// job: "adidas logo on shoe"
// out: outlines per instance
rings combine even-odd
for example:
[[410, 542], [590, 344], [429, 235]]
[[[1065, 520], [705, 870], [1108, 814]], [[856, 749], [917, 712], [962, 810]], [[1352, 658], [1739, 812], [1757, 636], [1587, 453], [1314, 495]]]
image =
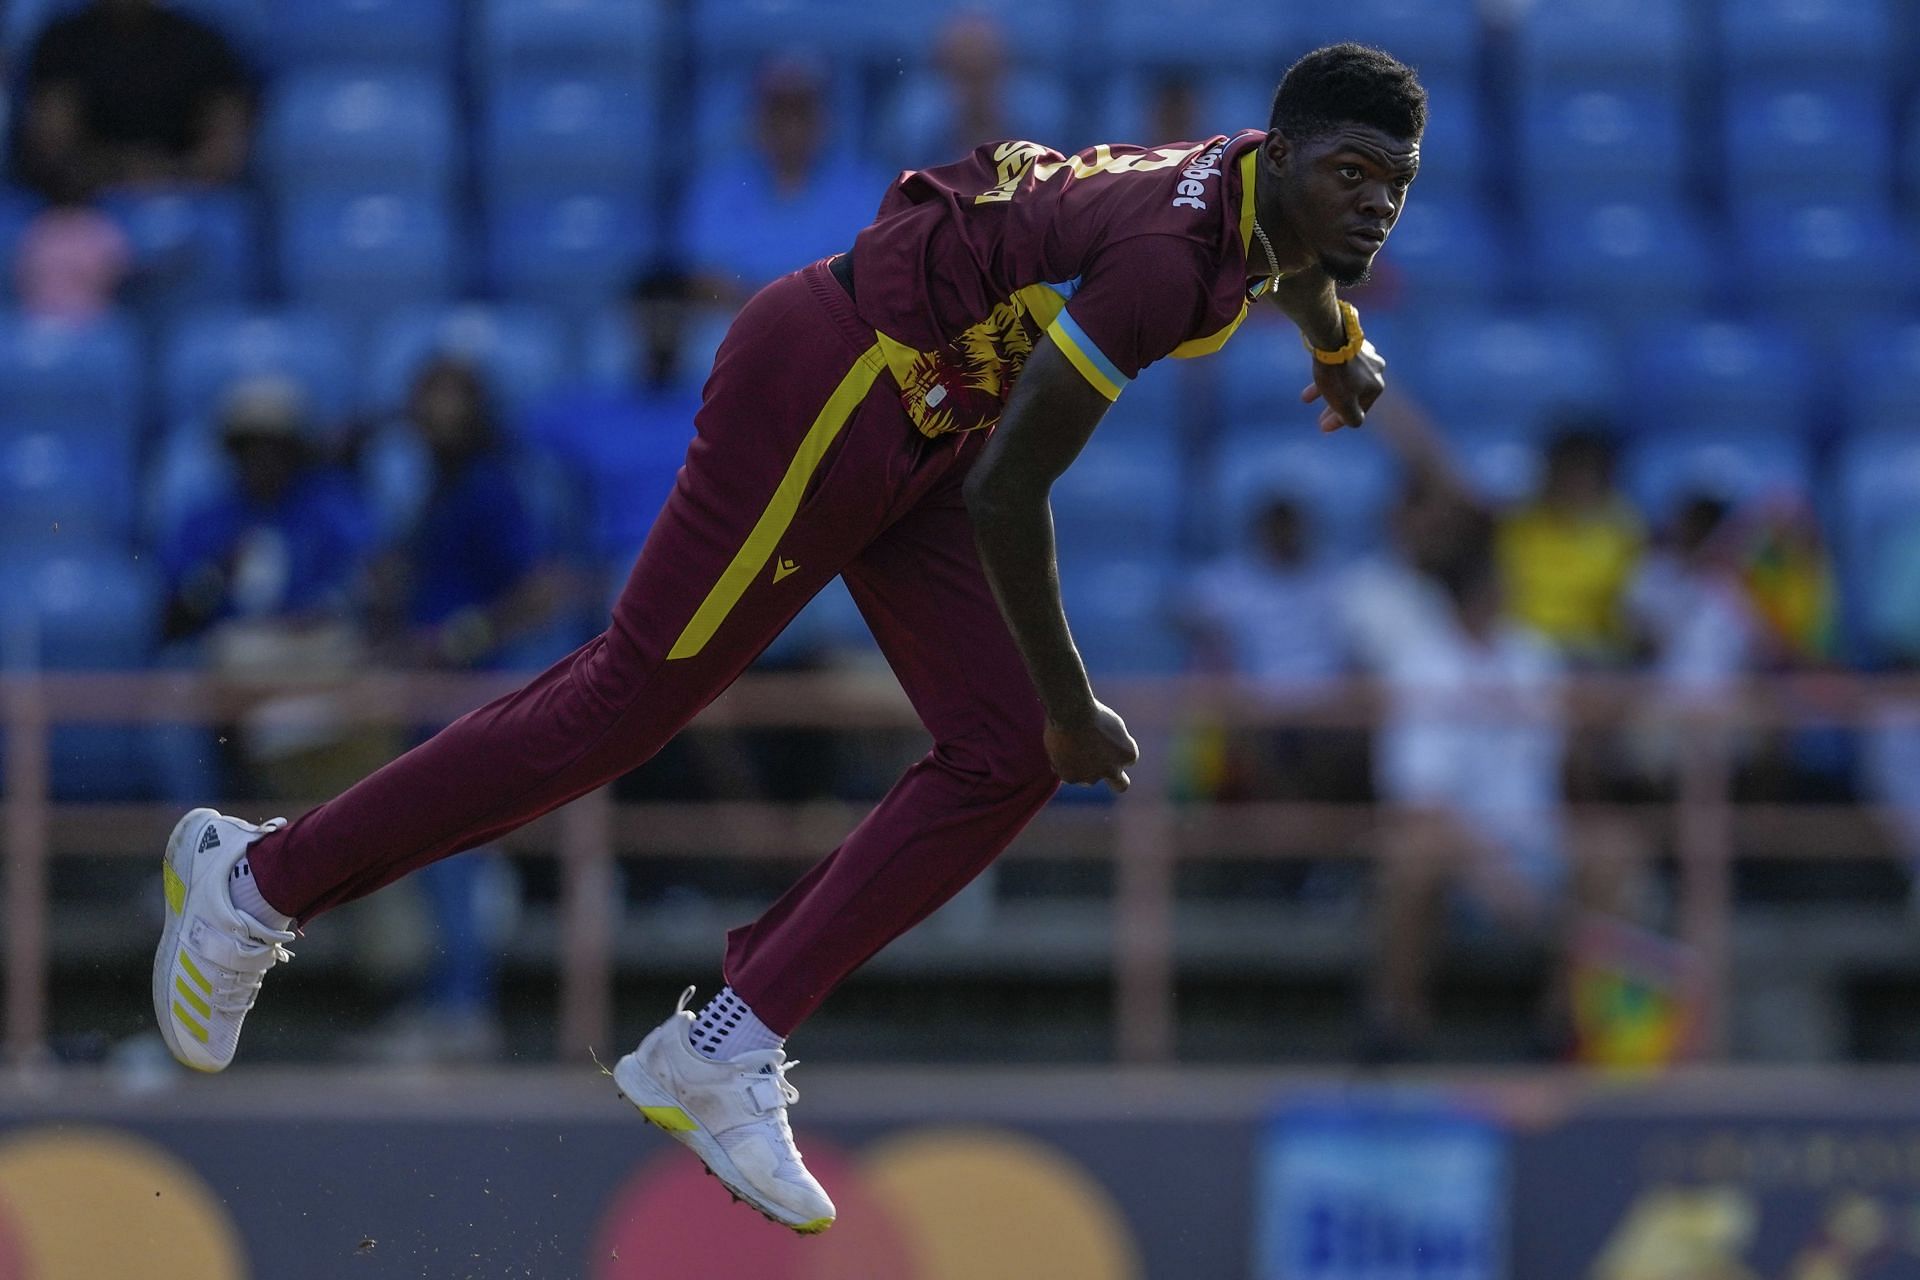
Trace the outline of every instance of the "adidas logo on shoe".
[[221, 843], [217, 831], [213, 825], [209, 824], [205, 829], [198, 843], [197, 854], [203, 854], [209, 850], [220, 847]]

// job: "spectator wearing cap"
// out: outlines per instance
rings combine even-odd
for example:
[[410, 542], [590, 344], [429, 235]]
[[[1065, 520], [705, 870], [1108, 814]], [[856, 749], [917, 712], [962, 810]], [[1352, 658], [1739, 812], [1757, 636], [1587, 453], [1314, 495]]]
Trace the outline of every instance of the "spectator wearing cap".
[[[164, 536], [158, 551], [170, 590], [163, 624], [171, 665], [197, 665], [218, 673], [273, 679], [350, 673], [362, 658], [361, 598], [373, 540], [372, 522], [349, 475], [326, 460], [301, 389], [283, 378], [262, 376], [236, 384], [223, 399], [219, 433], [228, 467], [218, 487]], [[333, 770], [361, 768], [357, 749], [384, 751], [384, 745], [348, 732], [322, 699], [287, 696], [258, 703], [229, 736], [247, 783], [279, 795], [325, 788]], [[170, 777], [191, 773], [169, 766]]]

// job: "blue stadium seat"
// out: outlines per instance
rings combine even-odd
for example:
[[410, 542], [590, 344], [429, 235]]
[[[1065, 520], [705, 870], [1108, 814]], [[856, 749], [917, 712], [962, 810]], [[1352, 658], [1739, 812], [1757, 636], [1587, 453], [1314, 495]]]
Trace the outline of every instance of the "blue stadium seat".
[[281, 280], [290, 299], [297, 304], [330, 308], [361, 321], [396, 306], [450, 297], [461, 274], [460, 248], [446, 207], [439, 201], [411, 197], [401, 192], [344, 196], [321, 196], [298, 201], [283, 209], [279, 241]]
[[1502, 506], [1524, 501], [1535, 494], [1544, 475], [1546, 441], [1537, 430], [1495, 426], [1449, 435], [1448, 448], [1465, 481], [1483, 498]]
[[488, 228], [491, 279], [497, 292], [510, 299], [552, 305], [577, 314], [621, 296], [637, 266], [649, 259], [654, 240], [649, 209], [636, 201], [600, 194], [560, 190], [544, 195], [533, 194], [494, 207]]
[[1764, 433], [1789, 434], [1802, 428], [1815, 380], [1812, 356], [1794, 332], [1769, 325], [1708, 319], [1656, 321], [1643, 326], [1632, 360], [1632, 421], [1666, 427], [1688, 425], [1729, 432], [1744, 426]]
[[[1202, 74], [1137, 69], [1108, 77], [1091, 131], [1097, 140], [1146, 144], [1196, 140], [1215, 134], [1230, 134], [1247, 128], [1264, 128], [1270, 115], [1274, 84], [1260, 74]], [[1153, 98], [1161, 80], [1172, 75], [1191, 80], [1196, 103], [1196, 118], [1187, 138], [1157, 137], [1162, 130], [1153, 119]], [[1066, 150], [1072, 144], [1043, 137], [1036, 139]]]
[[1915, 273], [1913, 244], [1885, 206], [1810, 203], [1779, 206], [1759, 205], [1742, 219], [1743, 285], [1753, 300], [1789, 313], [1817, 334], [1845, 334], [1859, 314], [1899, 310], [1911, 301]]
[[1397, 282], [1397, 301], [1411, 311], [1429, 314], [1484, 307], [1499, 295], [1512, 258], [1511, 249], [1498, 241], [1495, 225], [1478, 201], [1464, 197], [1428, 196], [1421, 179], [1416, 180], [1408, 204], [1376, 263], [1375, 276], [1384, 283]]
[[1894, 147], [1885, 95], [1859, 83], [1771, 81], [1736, 83], [1729, 89], [1726, 118], [1728, 155], [1733, 178], [1748, 199], [1802, 199], [1841, 202], [1885, 200], [1890, 191]]
[[[0, 554], [0, 667], [34, 666], [71, 671], [135, 670], [149, 663], [158, 638], [162, 593], [156, 572], [121, 545], [69, 540], [49, 549], [8, 545]], [[133, 799], [150, 797], [154, 780], [147, 731], [114, 725], [64, 725], [54, 728], [51, 743], [51, 788], [55, 800]]]
[[220, 308], [193, 315], [172, 328], [160, 360], [164, 417], [171, 427], [191, 423], [210, 425], [217, 415], [227, 390], [236, 382], [249, 377], [272, 375], [287, 377], [303, 387], [314, 412], [324, 422], [338, 422], [356, 406], [352, 342], [342, 326], [330, 316], [319, 312], [254, 312]]
[[1579, 200], [1537, 208], [1532, 226], [1533, 281], [1542, 300], [1586, 309], [1632, 328], [1649, 317], [1699, 309], [1709, 301], [1718, 283], [1713, 272], [1718, 259], [1706, 229], [1688, 207], [1677, 203], [1616, 200], [1595, 204]]
[[323, 64], [361, 68], [410, 68], [427, 71], [449, 70], [453, 51], [458, 48], [460, 6], [456, 0], [301, 0], [276, 7], [270, 33], [270, 57], [279, 68], [293, 69]]
[[261, 141], [267, 164], [282, 195], [336, 192], [381, 191], [436, 197], [449, 194], [461, 152], [459, 115], [445, 78], [422, 72], [319, 71], [293, 75], [275, 87]]
[[1196, 383], [1216, 380], [1220, 355], [1203, 358], [1197, 368], [1194, 361], [1166, 359], [1143, 372], [1108, 409], [1100, 421], [1096, 438], [1106, 447], [1129, 448], [1137, 446], [1149, 451], [1185, 447], [1193, 440], [1199, 424], [1192, 389]]
[[230, 490], [235, 478], [232, 463], [207, 420], [196, 419], [183, 422], [169, 430], [157, 443], [138, 477], [137, 512], [140, 538], [149, 545], [163, 545], [177, 533], [183, 521]]
[[1356, 41], [1386, 48], [1398, 58], [1418, 68], [1423, 77], [1473, 77], [1477, 72], [1482, 36], [1480, 15], [1474, 0], [1345, 0], [1337, 5], [1303, 7], [1305, 45], [1318, 45], [1341, 41]]
[[1110, 66], [1193, 66], [1205, 68], [1209, 76], [1229, 67], [1271, 75], [1298, 51], [1301, 35], [1288, 27], [1294, 11], [1276, 6], [1253, 6], [1230, 0], [1113, 0], [1087, 38], [1105, 46], [1099, 51]]
[[666, 6], [658, 0], [482, 0], [480, 52], [488, 75], [536, 73], [571, 74], [606, 74], [654, 81], [666, 43]]
[[136, 435], [143, 398], [143, 359], [137, 329], [125, 316], [112, 316], [81, 326], [9, 313], [0, 315], [0, 436], [49, 431], [96, 439], [132, 439]]
[[1878, 558], [1920, 511], [1920, 432], [1909, 427], [1858, 431], [1843, 438], [1835, 460], [1831, 508], [1837, 523], [1835, 543], [1839, 558], [1844, 595], [1853, 599], [1853, 613], [1870, 628], [1871, 607], [1863, 607], [1858, 596], [1879, 578]]
[[573, 75], [518, 77], [494, 84], [487, 104], [484, 167], [488, 187], [498, 198], [537, 193], [554, 183], [588, 185], [603, 191], [637, 194], [651, 187], [656, 108], [649, 85], [623, 77]]
[[1904, 135], [1906, 140], [1899, 159], [1901, 184], [1908, 209], [1920, 207], [1920, 98], [1916, 98], [1906, 115]]
[[1813, 465], [1809, 444], [1801, 433], [1754, 430], [1744, 427], [1684, 429], [1649, 433], [1634, 440], [1624, 456], [1622, 470], [1623, 488], [1653, 522], [1663, 522], [1689, 493], [1702, 492], [1736, 504], [1780, 494], [1809, 498], [1813, 495]]
[[1502, 314], [1477, 317], [1463, 314], [1424, 337], [1418, 359], [1424, 379], [1411, 389], [1428, 401], [1445, 430], [1466, 432], [1486, 425], [1548, 428], [1555, 413], [1564, 410], [1607, 413], [1617, 408], [1617, 367], [1614, 353], [1605, 337], [1589, 320], [1555, 313]]
[[1678, 193], [1688, 162], [1689, 142], [1680, 95], [1641, 88], [1629, 79], [1583, 83], [1560, 81], [1531, 88], [1520, 113], [1522, 160], [1528, 183], [1535, 195], [1558, 200], [1641, 198], [1671, 198]]
[[[851, 651], [872, 653], [879, 662], [876, 646], [856, 603], [842, 579], [835, 578], [822, 589], [772, 642], [757, 661], [776, 668], [804, 662], [816, 662], [831, 654], [845, 655]], [[624, 561], [616, 566], [618, 579], [623, 583], [630, 564]]]
[[70, 542], [75, 539], [125, 540], [131, 534], [136, 470], [135, 440], [129, 436], [107, 437], [46, 430], [29, 433], [0, 432], [0, 543], [9, 546]]
[[1649, 87], [1676, 89], [1686, 73], [1691, 39], [1686, 5], [1680, 0], [1559, 0], [1530, 7], [1520, 24], [1520, 40], [1526, 77], [1533, 84], [1549, 83], [1564, 76], [1585, 76], [1594, 73], [1631, 76]]
[[0, 614], [7, 624], [0, 636], [23, 625], [35, 654], [5, 654], [4, 665], [64, 670], [121, 670], [142, 667], [149, 660], [157, 633], [159, 586], [152, 568], [125, 547], [77, 540], [57, 548], [8, 548], [0, 553]]
[[1006, 38], [1010, 62], [1018, 68], [1058, 74], [1056, 51], [1073, 43], [1084, 19], [1076, 0], [929, 0], [883, 9], [867, 5], [867, 19], [882, 26], [882, 49], [891, 48], [910, 63], [937, 50], [941, 29], [957, 14], [981, 15], [998, 22]]
[[1169, 561], [1175, 556], [1183, 518], [1184, 490], [1179, 442], [1171, 436], [1158, 441], [1103, 439], [1098, 432], [1072, 467], [1055, 482], [1051, 493], [1058, 557], [1063, 564], [1099, 564], [1118, 559]]
[[1167, 602], [1179, 574], [1169, 563], [1146, 560], [1116, 560], [1101, 564], [1071, 564], [1062, 569], [1061, 590], [1075, 643], [1093, 676], [1127, 676], [1177, 673], [1185, 666], [1185, 645], [1171, 619]]
[[1489, 132], [1484, 121], [1475, 80], [1422, 75], [1429, 95], [1429, 120], [1421, 146], [1421, 167], [1414, 189], [1415, 203], [1434, 198], [1470, 198], [1479, 194], [1490, 149], [1487, 144]]
[[[583, 336], [582, 371], [588, 382], [601, 388], [632, 386], [638, 375], [633, 365], [636, 354], [626, 307], [614, 304], [587, 320]], [[710, 374], [714, 357], [733, 320], [732, 312], [709, 308], [690, 317], [684, 340], [681, 380], [696, 392]]]
[[410, 308], [389, 318], [376, 332], [364, 398], [366, 405], [385, 412], [401, 407], [418, 369], [432, 355], [452, 356], [474, 365], [488, 380], [508, 418], [537, 397], [557, 388], [572, 371], [565, 331], [554, 316], [538, 308], [473, 304], [443, 308]]
[[267, 0], [171, 0], [171, 6], [200, 19], [217, 30], [230, 41], [238, 54], [257, 66], [264, 65], [271, 57], [271, 42], [268, 34], [286, 6]]
[[1317, 541], [1337, 557], [1349, 557], [1378, 545], [1383, 532], [1384, 516], [1398, 483], [1398, 463], [1378, 435], [1356, 430], [1321, 436], [1310, 426], [1291, 426], [1261, 421], [1230, 428], [1221, 438], [1214, 457], [1209, 511], [1215, 545], [1222, 548], [1244, 547], [1258, 503], [1276, 494], [1292, 497], [1310, 517]]
[[1850, 370], [1847, 385], [1851, 421], [1868, 432], [1920, 432], [1920, 324], [1909, 315], [1863, 320], [1863, 331], [1877, 335], [1871, 343], [1850, 344], [1846, 359]]
[[1888, 55], [1899, 46], [1889, 6], [1884, 0], [1720, 0], [1719, 11], [1726, 66], [1737, 75], [1754, 70], [1827, 73], [1857, 83], [1890, 79], [1894, 62]]
[[101, 207], [120, 224], [133, 248], [137, 274], [129, 299], [136, 308], [157, 319], [171, 319], [187, 308], [252, 300], [261, 292], [260, 232], [256, 207], [249, 197], [237, 191], [176, 191], [142, 192], [129, 190], [110, 193], [102, 198]]
[[[957, 143], [950, 140], [949, 129], [956, 107], [946, 84], [928, 73], [902, 80], [894, 99], [876, 113], [882, 151], [900, 168], [915, 168], [953, 160]], [[1003, 135], [1038, 141], [1058, 149], [1075, 147], [1079, 140], [1072, 133], [1074, 114], [1070, 88], [1046, 72], [1014, 71], [1006, 80]], [[1105, 116], [1098, 123], [1103, 140], [1145, 140], [1145, 135], [1135, 129], [1117, 130]]]

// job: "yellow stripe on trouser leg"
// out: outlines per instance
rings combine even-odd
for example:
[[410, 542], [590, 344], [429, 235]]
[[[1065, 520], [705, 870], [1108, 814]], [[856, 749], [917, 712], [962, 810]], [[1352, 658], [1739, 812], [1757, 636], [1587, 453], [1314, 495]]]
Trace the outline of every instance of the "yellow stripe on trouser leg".
[[871, 387], [884, 363], [877, 343], [862, 353], [820, 410], [769, 503], [738, 552], [699, 607], [667, 655], [669, 659], [691, 658], [701, 652], [765, 565], [793, 519], [810, 480], [826, 452]]

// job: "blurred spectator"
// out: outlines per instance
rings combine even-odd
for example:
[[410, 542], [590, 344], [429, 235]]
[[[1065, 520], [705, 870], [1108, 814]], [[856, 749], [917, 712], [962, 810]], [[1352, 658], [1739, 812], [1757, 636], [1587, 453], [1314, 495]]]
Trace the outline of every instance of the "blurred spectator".
[[906, 81], [899, 104], [891, 114], [894, 125], [887, 149], [902, 167], [916, 168], [955, 160], [982, 143], [1011, 139], [1032, 139], [1058, 148], [1066, 141], [1051, 135], [1060, 127], [1047, 105], [1008, 77], [1015, 60], [1000, 23], [988, 13], [962, 12], [949, 19], [939, 37], [931, 75], [913, 75]]
[[[1254, 549], [1202, 568], [1181, 607], [1192, 633], [1198, 664], [1207, 671], [1240, 676], [1269, 696], [1294, 701], [1312, 697], [1345, 673], [1348, 663], [1339, 613], [1340, 574], [1314, 547], [1307, 516], [1293, 500], [1275, 495], [1256, 512]], [[1227, 742], [1223, 774], [1213, 790], [1225, 799], [1335, 798], [1347, 790], [1364, 749], [1364, 738], [1319, 728], [1255, 731]]]
[[17, 136], [16, 173], [54, 199], [84, 198], [106, 186], [178, 183], [224, 184], [237, 180], [245, 164], [250, 120], [249, 87], [243, 66], [224, 37], [201, 21], [148, 0], [95, 0], [84, 8], [50, 23], [34, 43], [23, 78], [24, 113]]
[[1629, 616], [1644, 642], [1653, 669], [1673, 695], [1692, 699], [1721, 693], [1754, 668], [1761, 656], [1763, 635], [1742, 581], [1736, 548], [1731, 543], [1732, 522], [1729, 505], [1721, 499], [1697, 493], [1684, 499], [1663, 540], [1639, 565], [1625, 596]]
[[[1490, 522], [1483, 513], [1455, 509], [1407, 513], [1401, 528], [1443, 534], [1445, 541], [1420, 549], [1424, 573], [1382, 572], [1361, 586], [1351, 601], [1351, 617], [1389, 698], [1374, 748], [1376, 792], [1384, 807], [1378, 961], [1370, 982], [1367, 1051], [1378, 1057], [1415, 1051], [1431, 1027], [1428, 966], [1450, 891], [1464, 891], [1468, 901], [1503, 926], [1550, 939], [1560, 959], [1547, 994], [1548, 1035], [1557, 1041], [1565, 1032], [1571, 912], [1622, 913], [1633, 879], [1632, 845], [1604, 828], [1567, 830], [1563, 800], [1563, 667], [1551, 644], [1505, 617]], [[1451, 500], [1415, 494], [1412, 504]]]
[[1499, 563], [1513, 616], [1552, 641], [1569, 657], [1581, 663], [1615, 663], [1625, 658], [1627, 638], [1622, 598], [1641, 553], [1644, 536], [1640, 517], [1613, 484], [1613, 447], [1605, 437], [1590, 429], [1576, 428], [1557, 434], [1547, 447], [1544, 480], [1536, 497], [1503, 517], [1498, 538]]
[[105, 214], [82, 203], [56, 203], [37, 214], [21, 234], [14, 264], [15, 290], [24, 311], [77, 324], [94, 318], [112, 306], [133, 265], [133, 248], [118, 224]]
[[624, 315], [632, 352], [625, 382], [571, 388], [534, 407], [528, 418], [527, 438], [562, 461], [572, 470], [589, 500], [587, 541], [590, 554], [623, 578], [670, 492], [693, 434], [693, 422], [706, 372], [707, 353], [688, 350], [689, 328], [698, 314], [692, 280], [680, 269], [661, 266], [635, 279], [628, 291]]
[[810, 60], [786, 55], [764, 65], [755, 79], [751, 147], [742, 153], [714, 157], [696, 181], [683, 212], [684, 244], [700, 283], [716, 297], [737, 299], [807, 262], [849, 249], [856, 233], [870, 220], [884, 193], [886, 177], [855, 157], [833, 151], [825, 68]]
[[[405, 667], [457, 671], [497, 667], [512, 653], [515, 642], [545, 626], [566, 596], [566, 577], [543, 556], [534, 520], [520, 492], [512, 457], [499, 438], [479, 374], [461, 362], [437, 358], [424, 365], [412, 387], [403, 428], [430, 459], [430, 488], [399, 539], [378, 565], [372, 613], [377, 639], [390, 659]], [[431, 953], [420, 989], [365, 1049], [384, 1060], [467, 1061], [497, 1057], [504, 1044], [495, 1009], [500, 916], [514, 899], [510, 869], [496, 852], [477, 850], [430, 866], [418, 878], [431, 921]]]
[[[1920, 912], [1920, 702], [1889, 697], [1876, 706], [1864, 735], [1861, 761], [1862, 785], [1867, 798], [1885, 807], [1885, 819], [1911, 878], [1913, 905]], [[1892, 531], [1874, 561], [1873, 571], [1865, 584], [1866, 626], [1875, 648], [1890, 671], [1908, 675], [1920, 672], [1920, 518], [1912, 518]]]
[[1148, 138], [1143, 140], [1158, 143], [1181, 141], [1196, 141], [1205, 136], [1201, 122], [1202, 107], [1199, 83], [1190, 71], [1175, 68], [1165, 70], [1154, 78], [1150, 86], [1146, 113]]
[[[279, 378], [261, 377], [234, 386], [224, 403], [220, 437], [232, 466], [223, 490], [191, 512], [164, 538], [160, 557], [171, 590], [163, 629], [175, 664], [194, 662], [216, 672], [276, 679], [348, 674], [365, 653], [358, 608], [373, 537], [369, 515], [347, 474], [326, 464], [314, 443], [315, 430], [298, 386]], [[386, 744], [349, 732], [339, 724], [324, 696], [289, 695], [267, 699], [250, 711], [236, 737], [248, 777], [272, 795], [313, 795], [385, 758]]]

